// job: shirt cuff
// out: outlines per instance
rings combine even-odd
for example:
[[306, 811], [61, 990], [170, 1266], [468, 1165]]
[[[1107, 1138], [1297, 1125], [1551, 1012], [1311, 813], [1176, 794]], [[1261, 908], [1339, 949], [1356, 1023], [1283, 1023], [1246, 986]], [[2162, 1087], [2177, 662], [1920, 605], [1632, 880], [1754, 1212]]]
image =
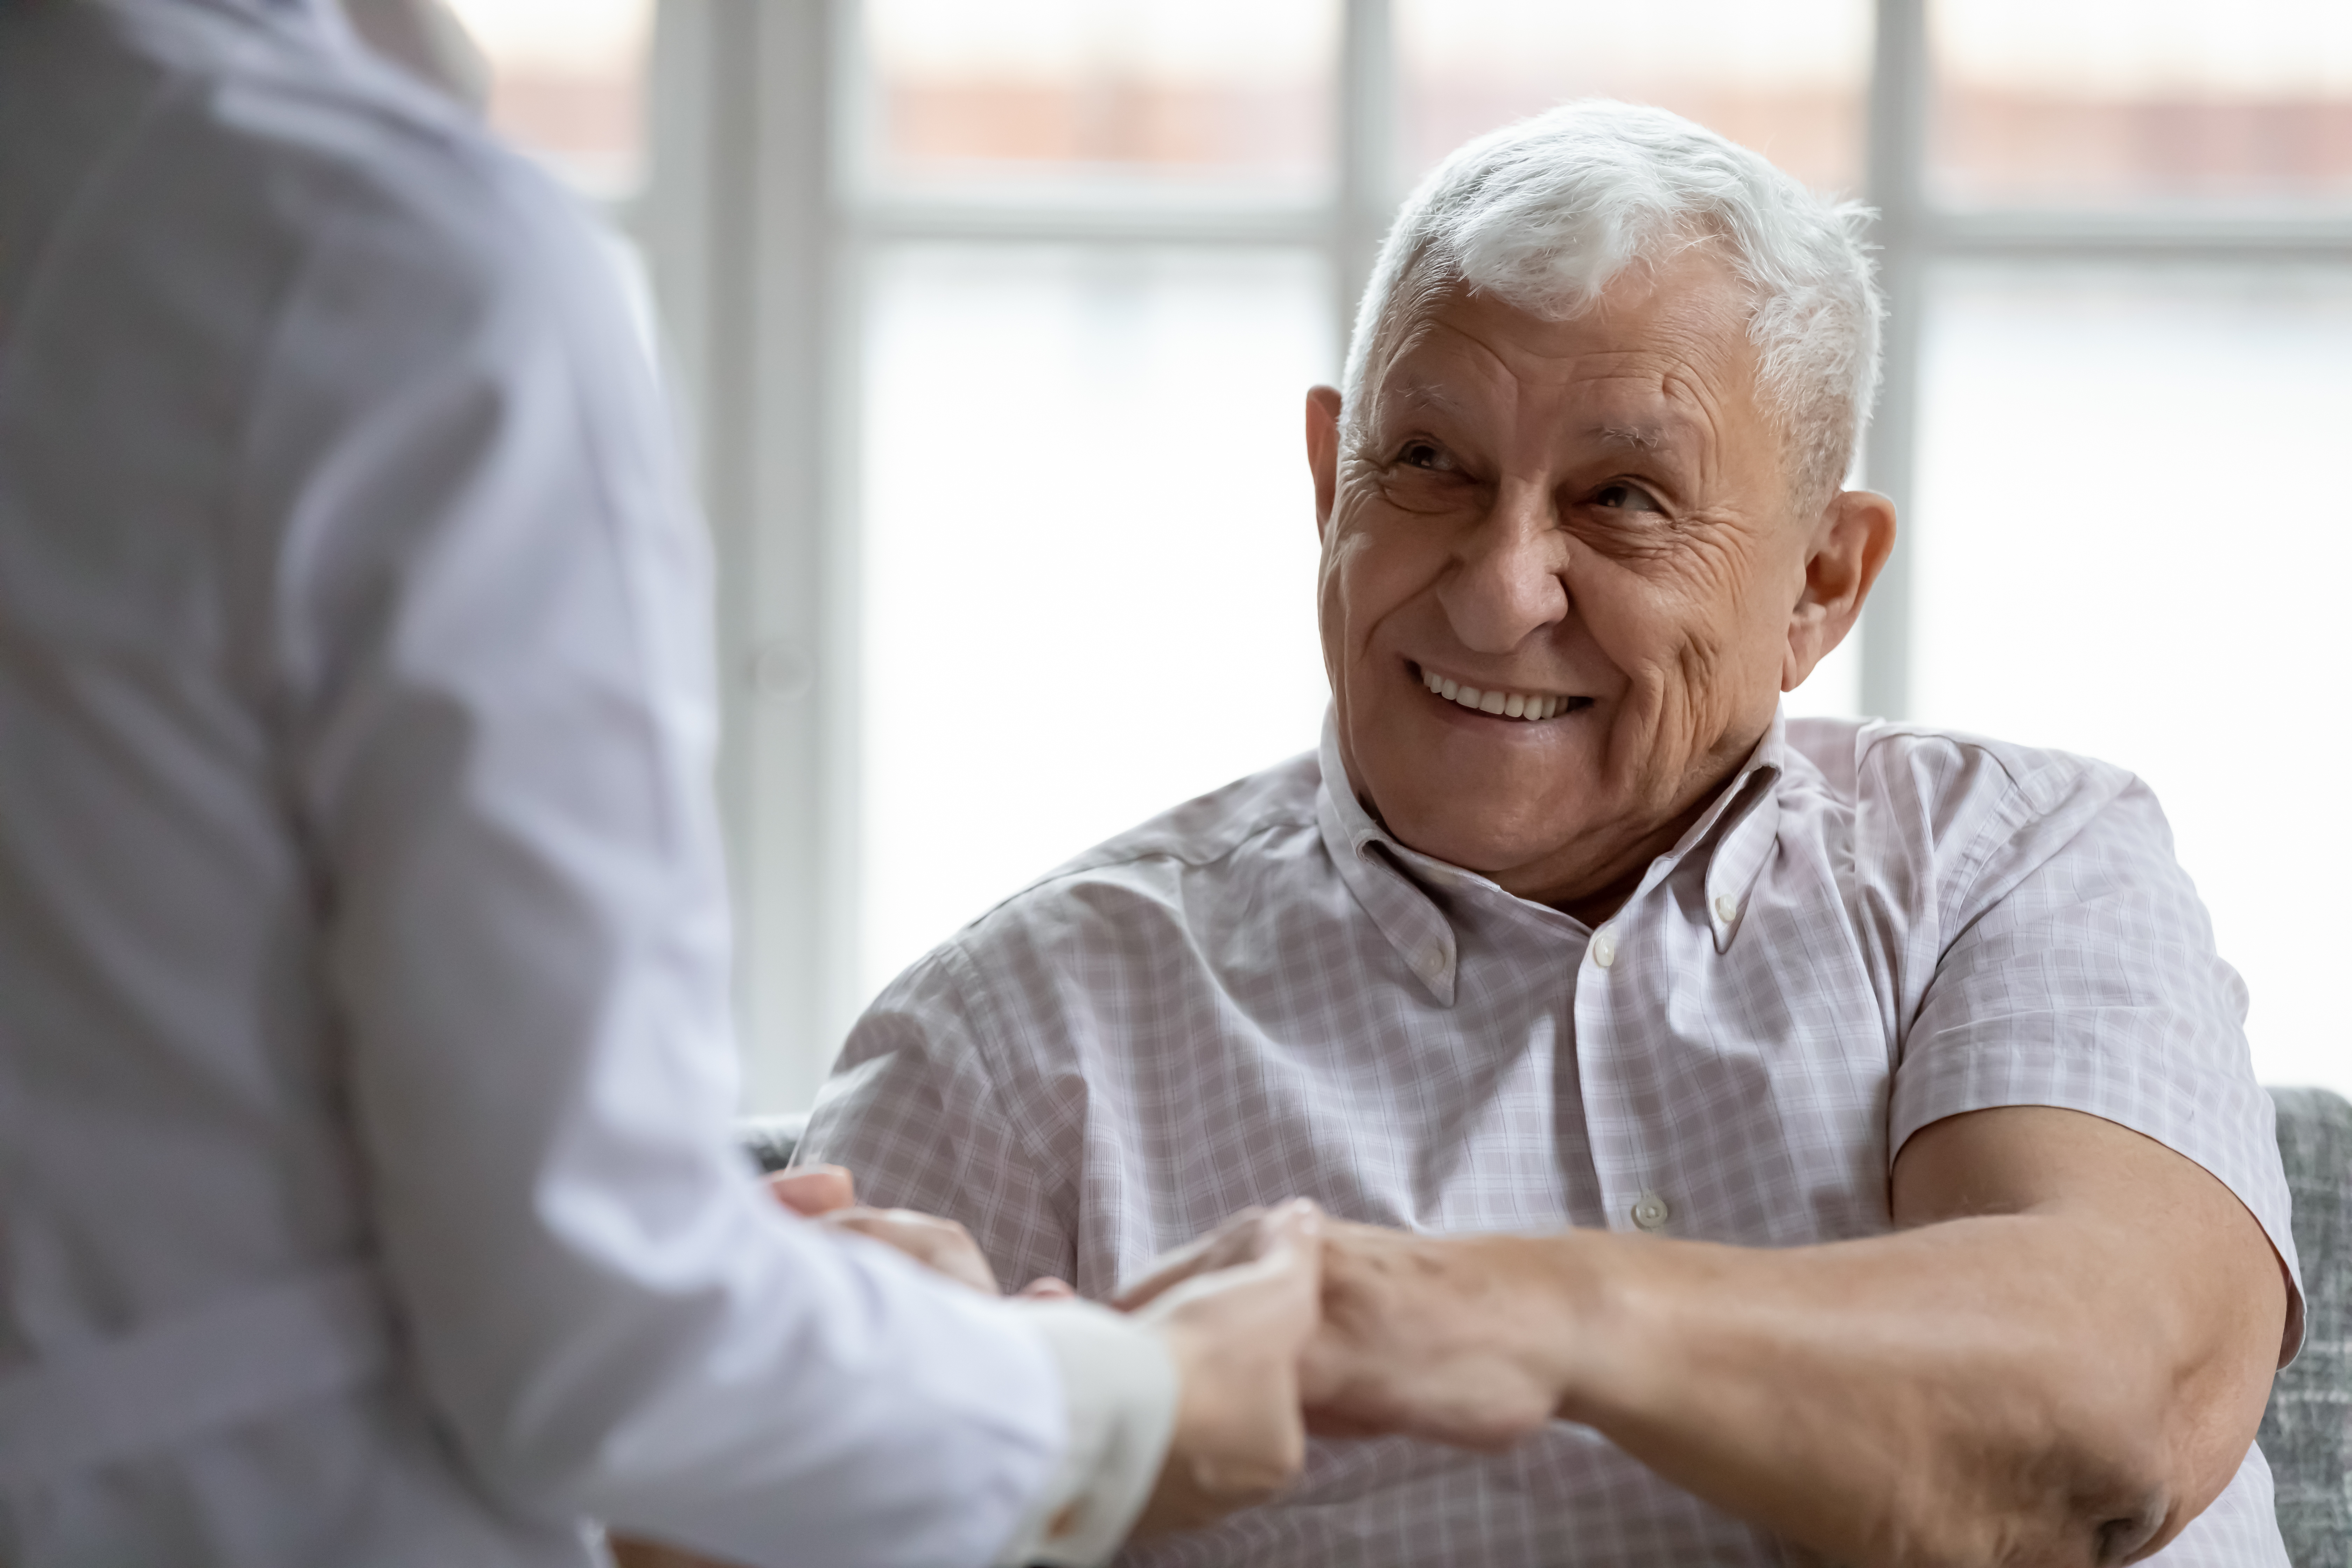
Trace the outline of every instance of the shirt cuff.
[[1025, 1306], [1024, 1314], [1041, 1329], [1060, 1372], [1067, 1417], [1066, 1447], [1051, 1481], [997, 1559], [998, 1568], [1046, 1564], [1054, 1568], [1094, 1568], [1118, 1551], [1155, 1488], [1173, 1432], [1181, 1388], [1174, 1363], [1159, 1334], [1108, 1309], [1080, 1301], [1047, 1301]]

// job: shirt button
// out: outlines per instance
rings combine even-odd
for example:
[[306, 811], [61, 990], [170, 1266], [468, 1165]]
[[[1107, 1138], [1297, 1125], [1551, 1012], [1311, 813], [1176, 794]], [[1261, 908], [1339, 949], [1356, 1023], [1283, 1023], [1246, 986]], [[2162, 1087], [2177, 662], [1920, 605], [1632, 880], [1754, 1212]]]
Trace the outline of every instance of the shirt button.
[[1727, 925], [1737, 918], [1739, 907], [1737, 900], [1730, 894], [1717, 895], [1714, 902], [1714, 909], [1717, 919]]
[[1596, 966], [1604, 970], [1611, 967], [1616, 956], [1616, 940], [1612, 929], [1605, 926], [1593, 934], [1591, 944], [1591, 956]]
[[1664, 1227], [1671, 1217], [1671, 1208], [1664, 1197], [1654, 1192], [1643, 1192], [1636, 1200], [1629, 1212], [1636, 1226], [1645, 1231], [1655, 1231]]

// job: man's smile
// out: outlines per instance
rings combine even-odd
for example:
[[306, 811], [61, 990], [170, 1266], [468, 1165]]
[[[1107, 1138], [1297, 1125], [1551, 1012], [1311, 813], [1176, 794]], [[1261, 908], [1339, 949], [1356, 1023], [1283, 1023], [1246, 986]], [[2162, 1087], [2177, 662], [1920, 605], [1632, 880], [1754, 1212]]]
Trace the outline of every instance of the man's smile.
[[1552, 693], [1527, 692], [1475, 687], [1442, 675], [1425, 666], [1414, 666], [1425, 689], [1443, 700], [1486, 715], [1538, 722], [1591, 705], [1591, 697]]

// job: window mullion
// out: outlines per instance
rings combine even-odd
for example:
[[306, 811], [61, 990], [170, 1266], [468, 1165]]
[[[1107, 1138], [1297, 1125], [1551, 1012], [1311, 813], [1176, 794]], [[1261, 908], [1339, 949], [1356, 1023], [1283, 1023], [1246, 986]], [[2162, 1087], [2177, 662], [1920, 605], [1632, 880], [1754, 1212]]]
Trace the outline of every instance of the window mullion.
[[1862, 705], [1864, 712], [1891, 719], [1907, 717], [1910, 699], [1913, 467], [1919, 384], [1920, 316], [1924, 304], [1929, 216], [1926, 191], [1927, 125], [1930, 85], [1925, 0], [1878, 0], [1868, 119], [1869, 195], [1880, 216], [1875, 235], [1887, 307], [1883, 385], [1865, 451], [1865, 482], [1895, 501], [1901, 521], [1895, 548], [1873, 591], [1862, 631]]
[[1391, 0], [1345, 0], [1338, 96], [1338, 186], [1329, 231], [1330, 263], [1339, 321], [1336, 342], [1344, 355], [1358, 301], [1366, 284], [1396, 197], [1394, 152], [1397, 145], [1395, 56]]

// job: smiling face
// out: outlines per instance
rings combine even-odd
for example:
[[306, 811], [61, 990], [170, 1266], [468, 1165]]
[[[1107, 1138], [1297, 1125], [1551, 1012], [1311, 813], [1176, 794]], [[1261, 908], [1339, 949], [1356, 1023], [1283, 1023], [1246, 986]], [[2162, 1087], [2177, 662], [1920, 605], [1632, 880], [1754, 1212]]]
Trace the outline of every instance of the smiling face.
[[1319, 616], [1343, 758], [1357, 793], [1403, 844], [1583, 916], [1606, 917], [1750, 751], [1772, 719], [1778, 692], [1798, 683], [1848, 629], [1894, 536], [1892, 508], [1880, 497], [1848, 491], [1799, 512], [1782, 440], [1759, 401], [1744, 294], [1721, 259], [1701, 247], [1655, 268], [1630, 268], [1578, 320], [1549, 322], [1486, 295], [1450, 290], [1402, 328], [1365, 374], [1366, 410], [1343, 447], [1336, 392], [1310, 394], [1307, 426], [1323, 542]]

